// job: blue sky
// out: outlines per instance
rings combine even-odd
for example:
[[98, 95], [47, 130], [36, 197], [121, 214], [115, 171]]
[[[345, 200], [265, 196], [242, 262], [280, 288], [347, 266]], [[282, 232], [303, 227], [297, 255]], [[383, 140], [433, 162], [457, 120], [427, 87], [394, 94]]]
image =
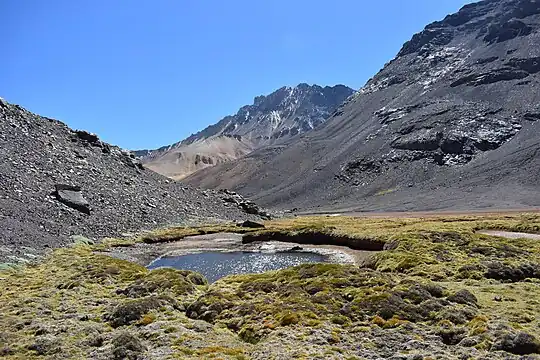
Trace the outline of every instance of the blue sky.
[[0, 59], [0, 97], [40, 114], [64, 121], [71, 127], [95, 132], [104, 140], [129, 149], [154, 148], [178, 141], [236, 111], [243, 105], [250, 104], [255, 96], [269, 93], [282, 86], [303, 82], [325, 85], [344, 84], [358, 89], [399, 51], [402, 44], [427, 24], [457, 10], [469, 0], [259, 0], [151, 0], [94, 0], [90, 1], [56, 0], [0, 0], [2, 51]]

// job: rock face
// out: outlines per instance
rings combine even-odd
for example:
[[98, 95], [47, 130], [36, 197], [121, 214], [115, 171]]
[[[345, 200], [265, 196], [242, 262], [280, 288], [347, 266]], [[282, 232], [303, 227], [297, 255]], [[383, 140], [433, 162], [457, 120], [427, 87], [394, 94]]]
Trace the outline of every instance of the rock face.
[[180, 179], [200, 169], [231, 161], [243, 156], [262, 146], [273, 144], [283, 144], [298, 135], [310, 131], [324, 122], [338, 107], [346, 98], [353, 94], [353, 90], [343, 85], [338, 85], [331, 87], [322, 87], [314, 85], [301, 84], [295, 87], [283, 87], [269, 95], [256, 97], [253, 104], [242, 107], [235, 115], [225, 117], [220, 121], [178, 143], [152, 151], [146, 150], [140, 150], [135, 152], [143, 161], [148, 168], [175, 179]]
[[269, 147], [257, 150], [241, 160], [198, 172], [185, 180], [189, 183], [210, 188], [229, 188], [248, 196], [265, 205], [284, 207], [384, 210], [419, 210], [481, 208], [523, 208], [540, 204], [538, 185], [540, 170], [539, 150], [540, 110], [540, 2], [532, 0], [488, 0], [466, 5], [458, 12], [428, 26], [404, 45], [396, 57], [391, 61], [322, 125], [285, 148]]
[[[241, 205], [247, 201], [238, 195], [235, 203], [224, 200], [231, 195], [211, 190], [200, 191], [184, 184], [179, 184], [144, 168], [133, 154], [103, 142], [96, 135], [83, 131], [73, 131], [61, 122], [36, 115], [19, 106], [10, 104], [0, 98], [0, 262], [6, 261], [11, 262], [30, 257], [45, 249], [64, 245], [72, 241], [69, 236], [80, 235], [96, 239], [107, 236], [115, 236], [123, 232], [154, 228], [158, 225], [225, 219], [236, 220], [259, 219], [252, 211], [248, 214]], [[264, 212], [257, 207], [259, 214]]]

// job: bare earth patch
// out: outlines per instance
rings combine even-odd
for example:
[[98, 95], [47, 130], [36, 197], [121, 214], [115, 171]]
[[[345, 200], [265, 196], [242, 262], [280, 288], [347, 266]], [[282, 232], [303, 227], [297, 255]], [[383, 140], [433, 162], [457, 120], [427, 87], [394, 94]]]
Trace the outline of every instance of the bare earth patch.
[[493, 236], [504, 237], [504, 238], [513, 239], [525, 238], [529, 239], [540, 240], [540, 234], [535, 234], [519, 232], [500, 231], [494, 230], [481, 230], [477, 233]]

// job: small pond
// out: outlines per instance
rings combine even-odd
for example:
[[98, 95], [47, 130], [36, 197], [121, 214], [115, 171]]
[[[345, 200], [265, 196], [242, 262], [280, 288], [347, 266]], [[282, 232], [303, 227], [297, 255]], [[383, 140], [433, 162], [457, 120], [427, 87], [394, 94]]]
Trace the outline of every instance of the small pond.
[[147, 268], [170, 267], [185, 270], [191, 270], [200, 273], [206, 277], [209, 282], [214, 282], [220, 278], [233, 274], [260, 273], [272, 270], [277, 270], [306, 263], [325, 262], [328, 258], [324, 255], [308, 252], [299, 252], [292, 251], [288, 252], [206, 252], [177, 256], [160, 258], [151, 263]]

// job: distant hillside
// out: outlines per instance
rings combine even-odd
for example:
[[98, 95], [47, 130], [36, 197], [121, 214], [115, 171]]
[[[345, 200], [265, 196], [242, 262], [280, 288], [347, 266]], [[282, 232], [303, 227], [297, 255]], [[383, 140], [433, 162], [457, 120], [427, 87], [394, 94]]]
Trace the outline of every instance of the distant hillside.
[[312, 130], [324, 122], [338, 107], [345, 100], [353, 94], [354, 90], [342, 85], [338, 85], [331, 87], [323, 87], [316, 85], [301, 84], [295, 87], [283, 87], [269, 95], [256, 97], [253, 104], [242, 107], [235, 115], [229, 116], [180, 142], [153, 151], [143, 150], [134, 152], [143, 159], [145, 166], [157, 172], [175, 179], [181, 179], [190, 174], [203, 168], [218, 165], [241, 157], [262, 146], [273, 144], [283, 144], [298, 135]]
[[540, 204], [540, 2], [532, 0], [489, 0], [466, 5], [458, 12], [429, 25], [404, 45], [395, 58], [391, 61], [322, 125], [285, 147], [268, 146], [253, 152], [243, 159], [199, 172], [185, 180], [191, 184], [211, 188], [230, 188], [267, 205], [276, 207], [325, 208], [344, 208], [366, 210], [407, 210], [530, 207]]

